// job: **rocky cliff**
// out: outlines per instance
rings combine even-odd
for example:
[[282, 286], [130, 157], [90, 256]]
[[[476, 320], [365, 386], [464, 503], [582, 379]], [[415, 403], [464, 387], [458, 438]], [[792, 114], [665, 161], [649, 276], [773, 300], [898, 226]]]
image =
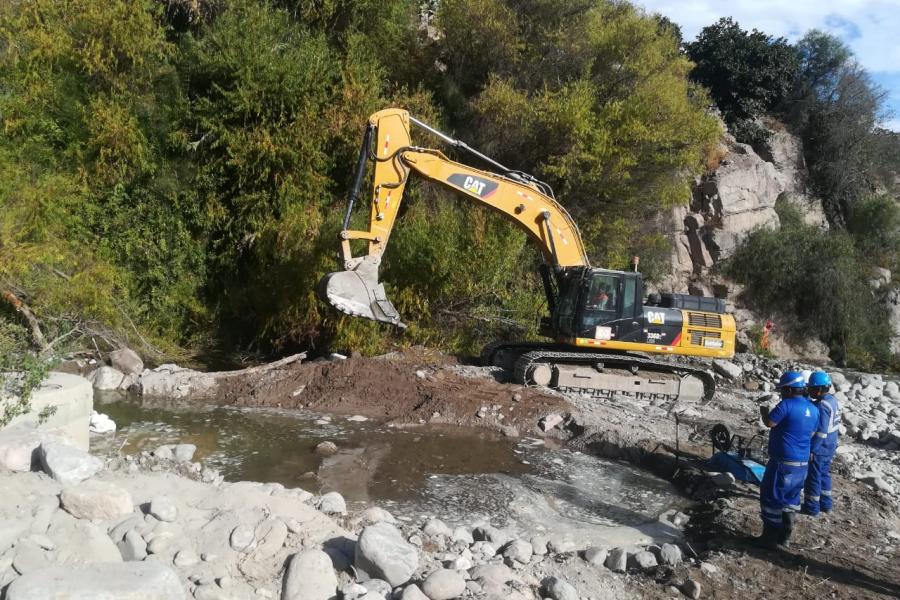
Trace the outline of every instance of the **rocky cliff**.
[[[771, 136], [767, 147], [758, 150], [727, 135], [717, 153], [723, 157], [717, 168], [696, 179], [688, 205], [675, 208], [663, 217], [662, 227], [672, 242], [671, 270], [659, 286], [661, 290], [720, 297], [729, 300], [738, 324], [740, 345], [749, 345], [748, 331], [776, 315], [757, 315], [741, 302], [741, 286], [723, 277], [713, 267], [734, 254], [735, 250], [752, 231], [762, 228], [776, 229], [781, 226], [775, 208], [776, 201], [782, 199], [796, 206], [809, 224], [828, 228], [820, 200], [811, 195], [806, 184], [806, 168], [800, 139], [776, 123], [768, 122]], [[773, 337], [773, 352], [784, 358], [802, 357], [827, 362], [827, 348], [819, 340], [793, 340], [790, 345], [778, 330]]]

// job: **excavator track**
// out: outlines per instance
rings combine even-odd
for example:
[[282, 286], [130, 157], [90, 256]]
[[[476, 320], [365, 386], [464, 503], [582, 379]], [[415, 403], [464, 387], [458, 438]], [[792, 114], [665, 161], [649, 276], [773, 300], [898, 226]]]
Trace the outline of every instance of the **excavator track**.
[[[715, 380], [710, 372], [702, 368], [662, 361], [639, 355], [592, 352], [568, 352], [562, 345], [555, 347], [535, 342], [510, 344], [489, 344], [483, 353], [486, 363], [511, 368], [515, 382], [525, 385], [545, 385], [562, 392], [576, 393], [597, 398], [629, 397], [649, 401], [672, 402], [683, 399], [710, 401], [715, 391]], [[497, 365], [496, 358], [501, 350], [507, 354], [506, 365]], [[696, 378], [702, 386], [689, 384], [690, 377]], [[510, 366], [509, 355], [518, 355]], [[659, 379], [668, 375], [670, 380]]]

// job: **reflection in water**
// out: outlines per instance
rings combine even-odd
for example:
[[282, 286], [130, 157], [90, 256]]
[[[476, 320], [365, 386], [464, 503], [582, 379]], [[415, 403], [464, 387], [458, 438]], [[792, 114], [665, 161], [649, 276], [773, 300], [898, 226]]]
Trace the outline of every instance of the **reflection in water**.
[[[120, 427], [114, 436], [95, 436], [91, 442], [96, 451], [134, 453], [168, 443], [193, 442], [198, 448], [195, 458], [220, 470], [227, 480], [272, 481], [317, 492], [337, 490], [355, 507], [376, 502], [400, 517], [439, 516], [452, 524], [471, 524], [479, 520], [535, 530], [550, 528], [578, 537], [598, 528], [657, 526], [657, 515], [670, 508], [682, 508], [685, 504], [668, 483], [629, 466], [547, 446], [540, 439], [511, 440], [483, 430], [446, 427], [395, 428], [371, 422], [356, 423], [340, 417], [330, 418], [304, 411], [249, 408], [143, 405], [138, 398], [104, 397], [97, 394], [97, 409], [110, 415]], [[337, 443], [339, 453], [323, 458], [312, 450], [325, 439]]]

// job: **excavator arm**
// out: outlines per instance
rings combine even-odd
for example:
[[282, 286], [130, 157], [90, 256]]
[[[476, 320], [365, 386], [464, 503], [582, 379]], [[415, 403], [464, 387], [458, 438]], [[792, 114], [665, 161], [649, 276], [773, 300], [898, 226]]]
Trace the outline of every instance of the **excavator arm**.
[[[341, 235], [341, 259], [344, 270], [328, 274], [320, 283], [319, 296], [342, 312], [396, 325], [403, 326], [398, 313], [386, 296], [384, 288], [378, 279], [378, 269], [397, 217], [404, 190], [411, 172], [453, 190], [506, 216], [532, 239], [541, 250], [545, 263], [557, 268], [589, 265], [580, 233], [571, 216], [553, 197], [549, 186], [524, 173], [511, 170], [417, 120], [401, 109], [387, 109], [371, 115], [365, 134]], [[500, 173], [475, 168], [449, 159], [438, 150], [412, 146], [410, 125], [417, 125], [496, 168]], [[375, 162], [368, 231], [348, 229], [353, 206], [357, 199], [367, 164]], [[367, 254], [355, 258], [351, 251], [351, 240], [368, 241]]]

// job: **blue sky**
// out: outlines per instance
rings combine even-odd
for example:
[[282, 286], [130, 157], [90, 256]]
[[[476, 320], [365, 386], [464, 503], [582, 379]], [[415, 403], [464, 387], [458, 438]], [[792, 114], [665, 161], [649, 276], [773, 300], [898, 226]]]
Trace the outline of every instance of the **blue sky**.
[[895, 131], [900, 131], [900, 0], [634, 0], [651, 12], [659, 12], [681, 25], [685, 39], [693, 39], [701, 29], [722, 17], [731, 16], [745, 29], [755, 28], [775, 36], [783, 36], [794, 42], [809, 29], [818, 28], [837, 35], [852, 49], [860, 63], [870, 72], [876, 82], [889, 93], [888, 108], [893, 114], [882, 124]]

